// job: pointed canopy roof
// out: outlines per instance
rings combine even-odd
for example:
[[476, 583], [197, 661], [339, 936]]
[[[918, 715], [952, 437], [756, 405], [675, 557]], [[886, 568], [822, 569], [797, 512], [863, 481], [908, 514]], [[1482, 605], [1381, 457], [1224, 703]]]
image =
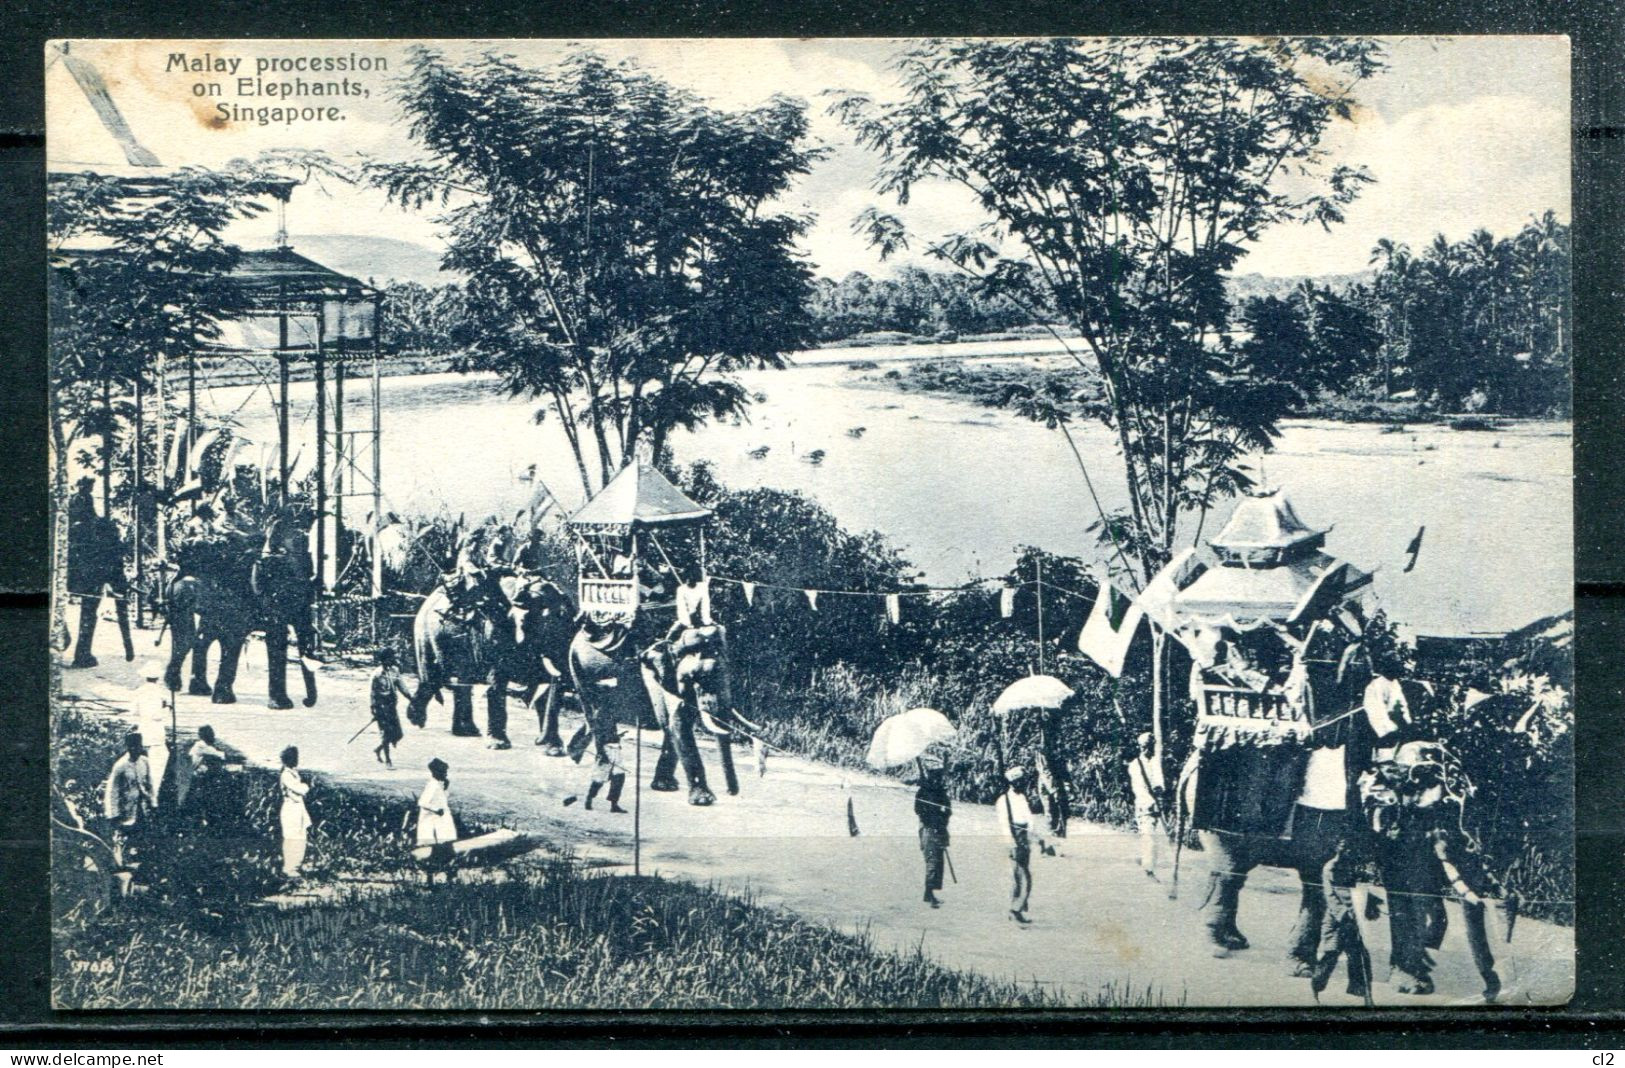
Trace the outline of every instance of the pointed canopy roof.
[[1173, 603], [1183, 615], [1210, 625], [1252, 626], [1264, 620], [1291, 623], [1327, 616], [1347, 601], [1360, 595], [1371, 583], [1373, 576], [1319, 550], [1291, 561], [1271, 567], [1219, 567], [1207, 569], [1196, 581], [1176, 595]]
[[659, 526], [704, 520], [712, 514], [710, 510], [693, 501], [648, 463], [639, 461], [625, 467], [569, 519], [569, 525], [579, 527], [613, 527], [628, 528], [634, 525]]
[[1322, 544], [1326, 530], [1314, 530], [1297, 516], [1290, 503], [1277, 489], [1248, 497], [1240, 503], [1221, 532], [1208, 543], [1224, 557], [1245, 555], [1251, 558], [1259, 553], [1289, 555], [1290, 550], [1300, 549], [1306, 551]]

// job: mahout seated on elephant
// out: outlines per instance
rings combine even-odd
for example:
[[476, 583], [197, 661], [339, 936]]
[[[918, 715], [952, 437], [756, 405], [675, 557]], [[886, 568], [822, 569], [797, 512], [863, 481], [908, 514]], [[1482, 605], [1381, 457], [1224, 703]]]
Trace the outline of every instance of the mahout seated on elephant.
[[[171, 690], [180, 689], [182, 665], [189, 653], [193, 659], [188, 692], [224, 704], [234, 703], [236, 674], [243, 647], [252, 631], [263, 630], [268, 664], [268, 707], [281, 710], [294, 707], [285, 687], [289, 629], [296, 640], [307, 708], [317, 701], [316, 679], [309, 665], [315, 651], [313, 607], [315, 584], [307, 545], [312, 513], [298, 504], [269, 511], [260, 529], [225, 496], [214, 507], [202, 503], [182, 528], [175, 554], [177, 571], [166, 590], [163, 607], [171, 635], [171, 652], [164, 680]], [[208, 648], [217, 641], [222, 647], [218, 673], [212, 687], [207, 678]]]
[[550, 755], [563, 755], [558, 729], [558, 712], [575, 606], [569, 595], [548, 579], [516, 568], [495, 566], [455, 571], [424, 600], [414, 619], [413, 636], [418, 682], [407, 711], [408, 721], [421, 728], [426, 725], [428, 702], [441, 699], [442, 687], [454, 688], [452, 734], [475, 737], [480, 733], [474, 721], [471, 686], [487, 684], [487, 732], [493, 748], [509, 749], [506, 706], [510, 685], [516, 685], [526, 706], [535, 703], [540, 731], [537, 744], [546, 746]]

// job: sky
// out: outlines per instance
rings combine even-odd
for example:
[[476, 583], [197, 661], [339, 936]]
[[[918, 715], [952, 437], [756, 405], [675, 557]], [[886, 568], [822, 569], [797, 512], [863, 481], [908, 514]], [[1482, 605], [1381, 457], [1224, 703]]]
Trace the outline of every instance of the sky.
[[[1420, 247], [1441, 232], [1454, 241], [1481, 227], [1503, 235], [1549, 209], [1570, 220], [1569, 52], [1567, 38], [1555, 37], [1384, 38], [1389, 68], [1361, 87], [1357, 121], [1338, 121], [1323, 143], [1333, 162], [1367, 167], [1376, 180], [1328, 233], [1317, 226], [1283, 225], [1263, 234], [1236, 270], [1275, 276], [1348, 273], [1366, 269], [1373, 244], [1383, 236]], [[166, 166], [219, 164], [278, 148], [318, 149], [340, 157], [411, 158], [413, 151], [390, 95], [390, 80], [403, 67], [408, 42], [77, 41], [71, 53], [94, 63], [136, 138]], [[838, 278], [855, 269], [883, 276], [900, 263], [925, 263], [917, 251], [883, 262], [852, 229], [853, 218], [870, 205], [901, 215], [920, 248], [931, 239], [982, 222], [982, 211], [960, 189], [922, 186], [903, 210], [872, 190], [878, 162], [827, 112], [831, 91], [861, 91], [882, 99], [897, 92], [889, 61], [901, 44], [882, 40], [637, 40], [589, 42], [612, 59], [628, 59], [725, 109], [751, 107], [780, 92], [808, 101], [812, 136], [828, 153], [784, 200], [784, 208], [817, 216], [803, 249], [819, 274]], [[193, 86], [213, 80], [229, 89], [259, 61], [349, 55], [387, 61], [389, 73], [267, 74], [269, 78], [356, 79], [370, 95], [340, 100], [346, 119], [288, 127], [207, 123], [219, 98], [198, 97]], [[390, 205], [376, 192], [331, 183], [299, 189], [286, 211], [291, 234], [350, 234], [441, 246], [432, 212], [409, 213]], [[62, 63], [47, 70], [47, 152], [52, 168], [91, 169], [123, 164], [123, 157]], [[490, 48], [542, 68], [557, 60], [569, 41], [446, 42], [450, 55]], [[270, 245], [278, 222], [269, 215], [237, 228], [229, 237], [246, 247]], [[241, 58], [236, 75], [173, 70], [175, 52], [192, 60]], [[279, 104], [279, 100], [226, 98], [227, 102], [251, 106]]]

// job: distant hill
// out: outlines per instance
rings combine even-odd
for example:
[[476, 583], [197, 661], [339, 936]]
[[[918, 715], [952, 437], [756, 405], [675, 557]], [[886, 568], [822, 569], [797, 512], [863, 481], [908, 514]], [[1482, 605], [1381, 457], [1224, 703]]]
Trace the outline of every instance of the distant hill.
[[1373, 276], [1371, 270], [1351, 273], [1318, 275], [1274, 276], [1252, 273], [1229, 277], [1227, 284], [1228, 294], [1235, 305], [1251, 297], [1285, 297], [1305, 280], [1312, 281], [1316, 286], [1344, 292], [1354, 285], [1369, 282]]
[[381, 285], [391, 280], [416, 282], [428, 286], [440, 285], [459, 279], [455, 273], [440, 271], [441, 252], [422, 244], [393, 238], [345, 234], [291, 235], [289, 241], [295, 251], [337, 271], [366, 281], [371, 278]]

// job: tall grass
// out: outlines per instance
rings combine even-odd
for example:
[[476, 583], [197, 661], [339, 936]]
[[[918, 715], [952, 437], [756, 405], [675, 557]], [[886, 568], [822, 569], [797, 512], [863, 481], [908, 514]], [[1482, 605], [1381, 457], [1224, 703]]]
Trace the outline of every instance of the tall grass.
[[[922, 954], [880, 952], [867, 936], [842, 934], [710, 889], [648, 877], [589, 875], [568, 862], [555, 862], [524, 880], [434, 889], [414, 888], [386, 897], [287, 911], [246, 911], [228, 928], [186, 922], [86, 924], [71, 944], [74, 962], [110, 961], [99, 968], [62, 961], [56, 977], [57, 1004], [78, 1007], [465, 1009], [996, 1007], [1057, 1007], [1064, 1002], [1043, 988], [948, 970]], [[1158, 994], [1108, 986], [1083, 999], [1091, 1007], [1157, 1005]]]

